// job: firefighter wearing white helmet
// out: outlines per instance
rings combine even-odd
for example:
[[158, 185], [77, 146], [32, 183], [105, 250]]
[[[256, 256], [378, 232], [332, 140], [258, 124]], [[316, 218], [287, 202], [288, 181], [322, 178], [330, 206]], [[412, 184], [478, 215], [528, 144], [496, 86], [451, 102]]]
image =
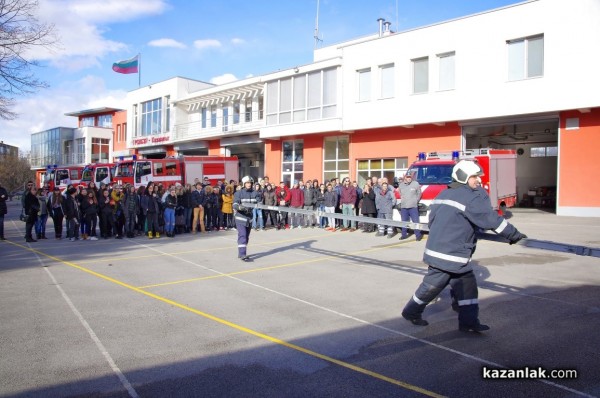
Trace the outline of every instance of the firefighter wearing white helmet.
[[238, 235], [238, 258], [245, 262], [251, 261], [250, 257], [247, 254], [247, 246], [251, 229], [252, 221], [252, 210], [255, 204], [260, 203], [260, 192], [252, 190], [254, 181], [251, 176], [244, 176], [242, 180], [243, 187], [234, 194], [233, 206], [234, 212], [234, 218]]
[[526, 237], [492, 209], [490, 199], [481, 185], [480, 177], [483, 173], [479, 165], [473, 161], [461, 160], [454, 166], [452, 174], [454, 181], [432, 201], [429, 222], [429, 234], [423, 260], [428, 266], [428, 273], [402, 312], [402, 316], [415, 325], [425, 326], [429, 323], [421, 317], [427, 304], [437, 297], [447, 285], [452, 285], [453, 307], [458, 310], [458, 329], [466, 332], [480, 332], [490, 329], [487, 325], [481, 324], [478, 318], [479, 309], [477, 283], [470, 260], [476, 248], [476, 229], [491, 230], [507, 239], [511, 245]]

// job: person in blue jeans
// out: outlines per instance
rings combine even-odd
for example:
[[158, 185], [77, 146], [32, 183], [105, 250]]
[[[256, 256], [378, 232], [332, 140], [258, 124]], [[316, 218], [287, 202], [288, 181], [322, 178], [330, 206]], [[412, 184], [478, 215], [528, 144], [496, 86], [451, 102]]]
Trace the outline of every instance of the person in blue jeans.
[[[400, 192], [401, 200], [400, 206], [401, 220], [405, 222], [411, 221], [415, 223], [419, 223], [418, 203], [421, 197], [421, 188], [419, 183], [413, 180], [411, 174], [407, 173], [404, 177], [398, 188]], [[400, 240], [408, 239], [408, 228], [402, 226]], [[414, 230], [417, 242], [422, 239], [422, 232], [418, 230]]]
[[165, 230], [166, 236], [172, 238], [174, 237], [175, 219], [175, 210], [177, 206], [177, 200], [176, 191], [175, 187], [171, 187], [169, 194], [165, 199], [165, 211], [164, 209]]
[[[264, 226], [263, 209], [253, 208], [252, 211], [252, 228], [256, 230], [264, 230]], [[263, 192], [260, 184], [254, 184], [254, 190], [258, 193], [257, 198], [259, 198], [257, 202], [262, 204], [264, 199], [263, 196]]]

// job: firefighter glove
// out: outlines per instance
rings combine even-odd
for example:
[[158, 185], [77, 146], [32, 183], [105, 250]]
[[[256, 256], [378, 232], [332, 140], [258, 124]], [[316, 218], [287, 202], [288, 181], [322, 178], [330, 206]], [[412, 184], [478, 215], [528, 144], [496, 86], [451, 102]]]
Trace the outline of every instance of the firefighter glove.
[[519, 232], [517, 232], [515, 236], [511, 239], [510, 240], [510, 245], [511, 245], [518, 243], [520, 240], [525, 239], [528, 237], [526, 235]]

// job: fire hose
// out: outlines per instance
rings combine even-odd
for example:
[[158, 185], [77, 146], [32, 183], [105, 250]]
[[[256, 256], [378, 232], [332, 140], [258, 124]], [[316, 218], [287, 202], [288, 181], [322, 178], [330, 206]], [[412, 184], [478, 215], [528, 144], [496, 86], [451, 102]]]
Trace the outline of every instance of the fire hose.
[[[309, 210], [297, 208], [277, 206], [270, 206], [262, 204], [255, 204], [254, 207], [259, 209], [275, 211], [282, 213], [306, 215], [316, 217], [317, 220], [323, 217], [352, 221], [371, 224], [376, 224], [401, 228], [417, 229], [426, 232], [430, 230], [428, 224], [392, 220], [379, 218], [374, 218], [362, 216], [346, 215], [338, 213], [331, 213], [320, 210]], [[600, 257], [600, 248], [591, 247], [579, 245], [527, 238], [516, 243], [517, 245], [525, 247], [567, 253], [583, 256]], [[477, 235], [477, 239], [506, 243], [509, 241], [501, 236], [490, 232], [480, 231]]]

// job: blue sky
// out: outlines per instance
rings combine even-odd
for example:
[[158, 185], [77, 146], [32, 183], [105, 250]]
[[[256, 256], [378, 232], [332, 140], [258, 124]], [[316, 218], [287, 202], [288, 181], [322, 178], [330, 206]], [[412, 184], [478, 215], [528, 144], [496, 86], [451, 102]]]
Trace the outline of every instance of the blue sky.
[[[104, 106], [123, 107], [126, 93], [138, 87], [138, 76], [114, 73], [111, 68], [113, 62], [129, 58], [138, 53], [142, 54], [141, 84], [146, 85], [175, 76], [181, 76], [219, 84], [312, 62], [317, 0], [276, 1], [272, 0], [239, 1], [169, 0], [40, 0], [39, 20], [54, 23], [61, 43], [51, 51], [37, 51], [28, 55], [43, 65], [33, 71], [51, 86], [33, 95], [18, 98], [15, 110], [21, 115], [16, 121], [0, 121], [0, 140], [25, 150], [30, 149], [30, 134], [58, 126], [75, 127], [76, 119], [63, 113]], [[393, 31], [401, 31], [520, 2], [515, 0], [350, 0], [320, 0], [319, 32], [325, 46], [376, 33], [378, 29], [377, 18], [382, 17], [391, 22]]]

